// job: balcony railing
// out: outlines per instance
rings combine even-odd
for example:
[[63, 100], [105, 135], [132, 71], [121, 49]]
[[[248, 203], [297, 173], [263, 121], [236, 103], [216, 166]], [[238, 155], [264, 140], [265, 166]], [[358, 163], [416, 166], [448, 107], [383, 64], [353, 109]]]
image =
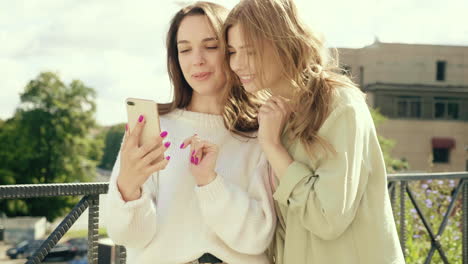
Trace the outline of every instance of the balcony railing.
[[[454, 173], [433, 173], [393, 174], [388, 176], [388, 185], [393, 211], [398, 214], [400, 242], [404, 253], [406, 249], [407, 233], [406, 222], [406, 199], [409, 198], [424, 226], [429, 235], [431, 247], [424, 263], [431, 263], [434, 253], [438, 252], [443, 263], [449, 263], [442, 244], [440, 242], [440, 238], [443, 234], [456, 203], [462, 195], [462, 254], [463, 264], [468, 264], [468, 172], [456, 172]], [[49, 236], [31, 258], [27, 260], [26, 264], [40, 263], [86, 209], [89, 208], [88, 237], [88, 264], [98, 264], [98, 261], [99, 200], [99, 195], [108, 193], [108, 183], [78, 183], [76, 184], [56, 184], [6, 185], [0, 186], [0, 199], [14, 199], [63, 196], [84, 196], [72, 210]], [[441, 224], [435, 234], [423, 211], [413, 191], [408, 183], [415, 181], [426, 181], [428, 180], [457, 180], [458, 184], [453, 187], [451, 201], [444, 215]], [[117, 245], [117, 263], [126, 264], [126, 252], [124, 247]], [[397, 198], [397, 189], [399, 194]]]

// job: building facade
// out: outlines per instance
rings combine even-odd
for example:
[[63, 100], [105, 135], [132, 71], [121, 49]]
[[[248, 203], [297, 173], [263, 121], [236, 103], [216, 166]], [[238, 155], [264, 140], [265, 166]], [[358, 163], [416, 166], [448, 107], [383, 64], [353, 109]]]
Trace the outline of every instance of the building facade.
[[463, 171], [468, 170], [468, 46], [449, 46], [382, 43], [376, 40], [372, 45], [357, 49], [339, 48], [341, 66], [367, 94], [369, 106], [377, 109], [389, 119], [377, 128], [379, 133], [385, 137], [394, 140], [396, 144], [392, 152], [393, 157], [407, 160], [411, 171], [428, 172]]

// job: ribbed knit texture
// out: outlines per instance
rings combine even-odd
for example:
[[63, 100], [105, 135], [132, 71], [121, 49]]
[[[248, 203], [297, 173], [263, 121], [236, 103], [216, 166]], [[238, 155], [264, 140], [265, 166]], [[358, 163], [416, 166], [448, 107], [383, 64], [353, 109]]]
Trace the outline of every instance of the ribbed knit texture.
[[[106, 221], [108, 234], [116, 243], [127, 247], [127, 263], [132, 264], [160, 263], [165, 264], [191, 262], [205, 253], [210, 253], [230, 264], [241, 263], [258, 264], [269, 263], [264, 253], [272, 239], [276, 222], [268, 177], [267, 162], [260, 149], [257, 140], [235, 137], [225, 129], [222, 116], [205, 114], [180, 110], [176, 110], [161, 117], [161, 129], [169, 133], [164, 141], [173, 143], [166, 153], [172, 157], [165, 170], [151, 176], [145, 184], [141, 198], [130, 202], [123, 201], [116, 184], [119, 172], [120, 158], [118, 157], [112, 173], [109, 191], [106, 202], [108, 207]], [[220, 150], [216, 171], [218, 175], [214, 182], [199, 188], [189, 170], [190, 149], [179, 149], [180, 144], [195, 133], [202, 138], [220, 146]]]

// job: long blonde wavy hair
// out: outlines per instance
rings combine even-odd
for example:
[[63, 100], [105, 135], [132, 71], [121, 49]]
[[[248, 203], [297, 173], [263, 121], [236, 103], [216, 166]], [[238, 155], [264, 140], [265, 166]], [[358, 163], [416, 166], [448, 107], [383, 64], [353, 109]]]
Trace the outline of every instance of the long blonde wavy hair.
[[[347, 76], [343, 75], [338, 63], [337, 53], [333, 54], [324, 46], [324, 42], [319, 34], [310, 30], [299, 18], [296, 7], [292, 0], [242, 0], [229, 14], [223, 28], [223, 36], [227, 43], [228, 30], [233, 26], [240, 25], [246, 46], [250, 46], [256, 55], [252, 59], [253, 63], [260, 72], [256, 72], [261, 82], [265, 80], [261, 65], [265, 56], [274, 57], [282, 69], [283, 75], [293, 89], [291, 103], [294, 110], [286, 128], [291, 140], [300, 140], [305, 147], [307, 152], [311, 155], [317, 151], [314, 147], [316, 143], [333, 152], [333, 148], [326, 142], [318, 136], [318, 131], [330, 113], [333, 94], [336, 87], [344, 86], [354, 89], [359, 89]], [[270, 44], [273, 52], [267, 56], [264, 52], [266, 44]], [[238, 78], [230, 71], [229, 81], [236, 83]]]
[[[223, 24], [228, 14], [228, 10], [222, 6], [211, 2], [199, 1], [180, 9], [171, 20], [166, 39], [167, 57], [167, 67], [170, 79], [174, 89], [174, 100], [170, 103], [158, 105], [160, 114], [166, 114], [177, 108], [182, 109], [188, 106], [192, 98], [193, 90], [183, 76], [178, 57], [177, 38], [177, 33], [183, 19], [188, 16], [202, 15], [207, 17], [215, 32], [217, 38], [221, 39]], [[251, 137], [252, 132], [258, 130], [258, 123], [256, 117], [260, 102], [253, 96], [248, 96], [242, 87], [230, 82], [226, 83], [225, 91], [223, 116], [225, 127], [235, 134], [245, 137]], [[219, 48], [223, 52], [227, 51], [223, 41], [219, 41]], [[225, 72], [229, 71], [228, 65], [224, 64]]]

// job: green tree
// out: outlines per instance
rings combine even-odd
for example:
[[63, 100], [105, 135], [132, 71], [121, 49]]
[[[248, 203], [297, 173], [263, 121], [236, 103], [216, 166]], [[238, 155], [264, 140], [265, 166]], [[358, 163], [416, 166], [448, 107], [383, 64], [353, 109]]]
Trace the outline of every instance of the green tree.
[[103, 169], [110, 170], [112, 169], [114, 164], [121, 145], [122, 139], [124, 135], [125, 129], [125, 124], [123, 123], [112, 126], [108, 128], [103, 131], [105, 143], [104, 151], [101, 162], [99, 167]]
[[[408, 162], [403, 159], [396, 159], [391, 156], [391, 151], [395, 144], [395, 142], [382, 136], [378, 135], [378, 139], [384, 156], [384, 158], [388, 173], [392, 173], [403, 170], [408, 168]], [[370, 109], [372, 117], [376, 127], [388, 119], [380, 113], [378, 109]]]
[[[0, 133], [0, 140], [5, 143], [0, 151], [0, 184], [59, 183], [82, 182], [92, 180], [95, 176], [95, 168], [102, 154], [103, 141], [93, 137], [90, 132], [96, 125], [94, 115], [96, 110], [95, 99], [95, 91], [78, 80], [74, 80], [68, 85], [64, 84], [55, 73], [47, 72], [40, 74], [37, 78], [29, 82], [21, 95], [21, 102], [15, 113], [14, 117], [5, 122]], [[1, 201], [0, 205], [8, 215], [44, 215], [50, 220], [62, 215], [75, 203], [76, 198], [68, 197], [59, 197], [51, 199], [28, 199], [24, 201]]]

